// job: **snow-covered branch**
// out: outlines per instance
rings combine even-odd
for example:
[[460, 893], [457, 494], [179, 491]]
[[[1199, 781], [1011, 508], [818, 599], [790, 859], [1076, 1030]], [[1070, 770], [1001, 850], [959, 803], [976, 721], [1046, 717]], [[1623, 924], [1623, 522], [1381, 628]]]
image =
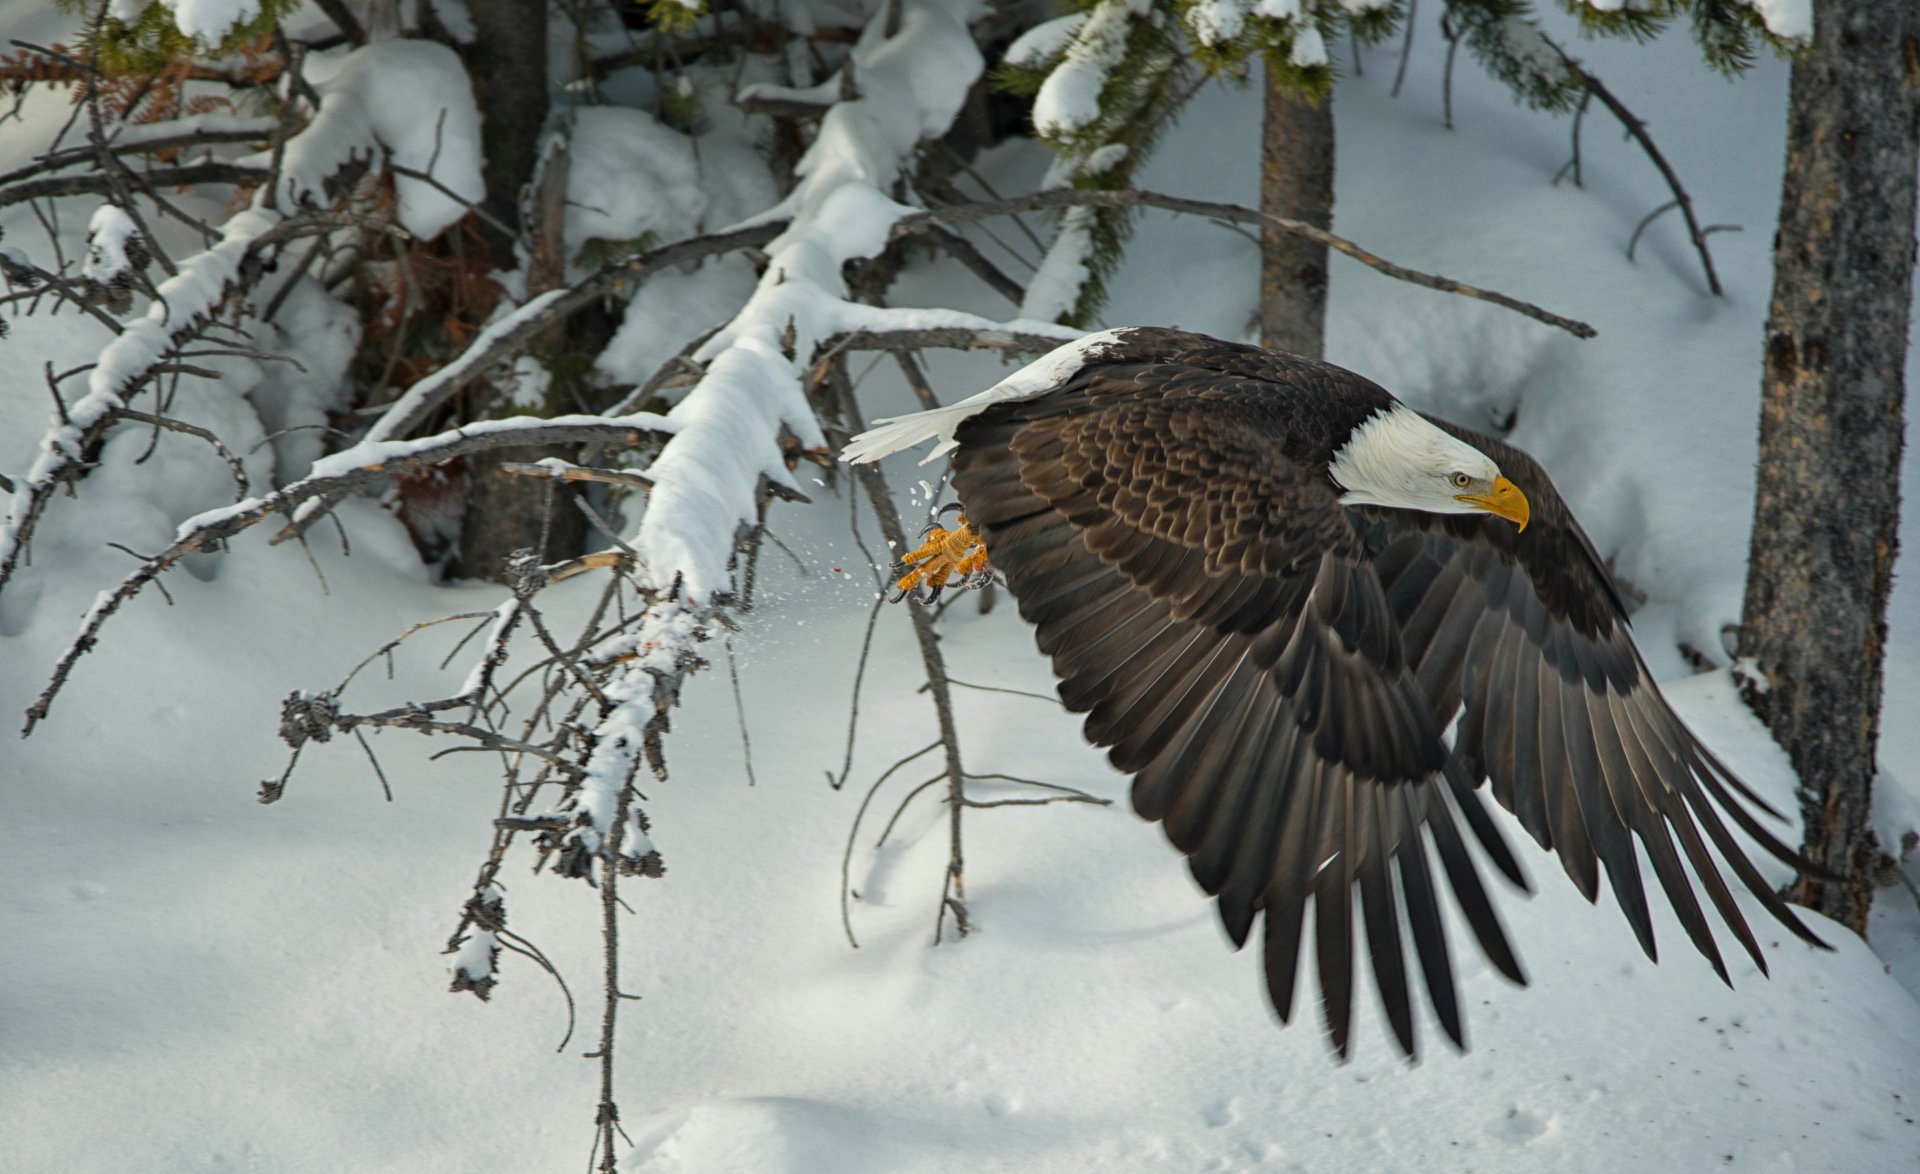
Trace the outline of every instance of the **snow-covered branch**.
[[180, 524], [173, 544], [144, 561], [113, 590], [101, 593], [82, 621], [78, 632], [55, 667], [51, 680], [27, 712], [23, 735], [44, 718], [78, 659], [92, 649], [104, 624], [123, 604], [188, 555], [211, 548], [273, 515], [290, 515], [306, 501], [342, 493], [392, 476], [479, 452], [545, 443], [633, 445], [652, 434], [669, 433], [677, 426], [665, 417], [639, 415], [624, 417], [561, 416], [549, 419], [522, 417], [476, 423], [451, 432], [417, 440], [366, 442], [317, 461], [307, 476], [272, 493], [202, 513]]

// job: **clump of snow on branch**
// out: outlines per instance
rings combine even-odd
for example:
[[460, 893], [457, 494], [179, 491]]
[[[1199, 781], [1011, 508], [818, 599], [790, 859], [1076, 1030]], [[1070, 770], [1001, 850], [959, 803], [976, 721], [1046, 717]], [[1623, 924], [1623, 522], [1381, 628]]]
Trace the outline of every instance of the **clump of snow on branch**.
[[1027, 284], [1021, 310], [1023, 317], [1054, 321], [1073, 309], [1089, 276], [1093, 244], [1092, 238], [1093, 210], [1075, 206], [1064, 211], [1053, 239], [1038, 268]]
[[105, 285], [140, 267], [130, 259], [130, 253], [138, 250], [138, 227], [132, 218], [119, 207], [107, 203], [97, 210], [89, 222], [87, 259], [81, 273], [86, 280]]
[[1748, 4], [1760, 15], [1769, 32], [1782, 39], [1803, 42], [1810, 41], [1813, 33], [1813, 21], [1812, 0], [1748, 0]]
[[1499, 31], [1506, 54], [1524, 74], [1523, 83], [1531, 88], [1550, 89], [1567, 85], [1571, 82], [1567, 62], [1545, 35], [1537, 24], [1518, 15], [1509, 15], [1499, 24]]
[[660, 124], [646, 111], [615, 107], [586, 107], [575, 112], [571, 133], [565, 236], [570, 250], [591, 239], [629, 241], [649, 232], [667, 240], [694, 234], [707, 202], [692, 139]]
[[[357, 159], [377, 159], [383, 150], [395, 165], [434, 177], [440, 189], [423, 179], [396, 174], [397, 218], [412, 234], [430, 238], [464, 216], [467, 204], [483, 200], [479, 117], [468, 77], [457, 55], [445, 46], [425, 40], [392, 39], [348, 50], [309, 55], [304, 73], [321, 97], [321, 106], [309, 126], [286, 143], [279, 193], [297, 206], [305, 201], [326, 205], [326, 185]], [[263, 155], [251, 161], [265, 164], [269, 158]]]
[[[706, 638], [706, 626], [697, 614], [680, 600], [652, 606], [635, 629], [602, 654], [604, 659], [624, 661], [622, 674], [603, 687], [611, 708], [593, 732], [594, 748], [587, 759], [574, 807], [583, 822], [567, 833], [567, 844], [590, 856], [599, 854], [621, 815], [621, 799], [646, 752], [650, 740], [658, 737], [667, 711], [677, 704], [680, 681], [689, 667], [693, 647]], [[619, 843], [620, 855], [636, 863], [655, 849], [643, 834], [634, 841], [630, 827]]]
[[219, 42], [233, 28], [258, 16], [261, 10], [260, 0], [113, 0], [108, 14], [127, 23], [135, 22], [152, 3], [157, 2], [170, 12], [175, 24], [183, 34], [208, 42]]
[[1063, 137], [1096, 121], [1101, 116], [1100, 99], [1111, 71], [1124, 57], [1134, 7], [1125, 0], [1104, 0], [1075, 31], [1059, 66], [1054, 69], [1035, 96], [1032, 119], [1036, 131], [1043, 137]]
[[[1769, 34], [1786, 41], [1805, 42], [1811, 39], [1813, 28], [1813, 0], [1745, 0], [1746, 5], [1758, 13]], [[1578, 0], [1583, 4], [1597, 12], [1610, 13], [1646, 7], [1637, 0]]]
[[1186, 22], [1203, 45], [1211, 46], [1230, 42], [1239, 37], [1254, 6], [1254, 0], [1200, 0], [1186, 12]]
[[485, 1001], [495, 985], [500, 950], [499, 931], [505, 928], [505, 912], [504, 895], [495, 886], [487, 885], [478, 890], [467, 902], [464, 929], [449, 945], [449, 952], [454, 955], [452, 963], [452, 990], [471, 991]]
[[1086, 22], [1089, 13], [1079, 12], [1047, 21], [1034, 27], [1016, 39], [1003, 54], [1003, 63], [1015, 67], [1038, 67], [1064, 50]]

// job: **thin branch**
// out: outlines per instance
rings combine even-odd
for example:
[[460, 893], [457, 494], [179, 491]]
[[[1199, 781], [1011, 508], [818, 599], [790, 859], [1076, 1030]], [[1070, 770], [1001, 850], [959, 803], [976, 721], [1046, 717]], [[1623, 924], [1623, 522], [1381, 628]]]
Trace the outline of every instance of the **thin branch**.
[[[961, 937], [970, 930], [965, 908], [964, 861], [961, 814], [964, 796], [964, 771], [961, 763], [957, 730], [943, 659], [929, 610], [915, 603], [908, 610], [922, 656], [945, 756], [949, 809], [949, 859], [943, 884], [940, 914], [936, 922], [935, 944], [941, 940], [946, 912], [953, 911]], [[892, 494], [877, 464], [868, 463], [855, 468], [884, 535], [895, 550], [909, 549]], [[842, 422], [853, 434], [865, 428], [843, 357], [830, 362], [827, 378], [840, 407]]]
[[574, 465], [552, 457], [545, 463], [502, 463], [499, 469], [510, 474], [568, 482], [595, 482], [648, 491], [654, 487], [653, 479], [635, 471]]
[[1150, 207], [1177, 212], [1212, 217], [1237, 223], [1261, 225], [1302, 236], [1332, 248], [1387, 275], [1428, 288], [1488, 301], [1587, 339], [1597, 334], [1591, 325], [1551, 313], [1531, 303], [1449, 279], [1408, 269], [1380, 258], [1343, 237], [1298, 220], [1272, 216], [1241, 206], [1186, 199], [1148, 191], [1055, 189], [999, 201], [952, 206], [906, 215], [895, 223], [892, 233], [895, 240], [940, 224], [965, 222], [1027, 210], [1078, 206], [1112, 208]]
[[[123, 135], [110, 140], [108, 146], [115, 154], [157, 154], [219, 144], [245, 144], [271, 138], [278, 123], [264, 120], [256, 126], [232, 128], [203, 127], [165, 135], [144, 136], [130, 141]], [[40, 156], [32, 163], [0, 174], [0, 191], [25, 180], [69, 167], [97, 162], [97, 152], [93, 146], [50, 151]], [[142, 179], [149, 173], [140, 173]]]
[[1658, 217], [1680, 206], [1677, 200], [1670, 200], [1655, 208], [1640, 220], [1630, 237], [1626, 256], [1631, 263], [1634, 259], [1638, 241], [1644, 232]]
[[[227, 184], [246, 187], [255, 186], [267, 179], [270, 173], [265, 168], [218, 161], [204, 161], [177, 166], [153, 169], [143, 172], [139, 177], [143, 184], [151, 188], [213, 184]], [[36, 199], [64, 196], [113, 194], [119, 177], [96, 171], [26, 180], [0, 189], [0, 208]]]
[[[858, 950], [859, 946], [852, 929], [850, 914], [851, 872], [851, 860], [860, 824], [868, 807], [880, 788], [897, 770], [941, 746], [941, 742], [937, 740], [902, 758], [882, 772], [869, 789], [856, 812], [843, 853], [840, 881], [840, 902], [843, 926], [851, 947]], [[945, 775], [935, 775], [935, 782]]]
[[210, 431], [177, 419], [129, 409], [121, 409], [115, 414], [119, 420], [144, 423], [163, 429], [196, 437], [209, 444], [227, 465], [237, 487], [236, 503], [251, 495], [250, 481], [240, 460]]
[[849, 716], [843, 766], [837, 778], [831, 771], [827, 776], [828, 785], [835, 791], [842, 789], [850, 775], [854, 752], [859, 711], [859, 699], [878, 617], [885, 602], [884, 592], [877, 592], [869, 614], [858, 658], [849, 707]]
[[935, 234], [942, 248], [994, 290], [1016, 306], [1024, 304], [1026, 292], [1022, 286], [992, 263], [971, 241], [951, 230], [936, 230]]
[[[1564, 53], [1561, 57], [1605, 108], [1613, 113], [1657, 168], [1674, 196], [1674, 202], [1686, 219], [1686, 231], [1699, 257], [1699, 264], [1707, 273], [1707, 286], [1717, 298], [1724, 295], [1718, 273], [1713, 272], [1713, 254], [1707, 250], [1707, 232], [1703, 232], [1693, 212], [1693, 199], [1680, 184], [1680, 180], [1647, 131], [1647, 126], [1600, 81]], [[1632, 248], [1628, 248], [1628, 256], [1632, 256]]]
[[874, 843], [874, 851], [883, 847], [900, 819], [915, 798], [930, 788], [945, 781], [945, 775], [935, 775], [910, 790], [898, 805]]
[[1402, 50], [1394, 81], [1390, 93], [1391, 97], [1398, 98], [1406, 73], [1413, 41], [1418, 8], [1418, 0], [1410, 0], [1405, 17], [1406, 27]]

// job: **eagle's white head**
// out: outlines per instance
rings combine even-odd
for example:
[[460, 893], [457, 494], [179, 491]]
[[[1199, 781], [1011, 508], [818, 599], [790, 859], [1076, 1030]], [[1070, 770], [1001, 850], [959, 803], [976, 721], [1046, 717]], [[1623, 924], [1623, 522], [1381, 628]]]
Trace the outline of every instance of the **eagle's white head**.
[[1343, 493], [1339, 500], [1344, 505], [1373, 505], [1446, 514], [1487, 513], [1512, 521], [1524, 530], [1531, 514], [1526, 496], [1501, 474], [1497, 464], [1482, 452], [1447, 433], [1404, 405], [1397, 404], [1374, 414], [1352, 432], [1330, 462], [1329, 473]]

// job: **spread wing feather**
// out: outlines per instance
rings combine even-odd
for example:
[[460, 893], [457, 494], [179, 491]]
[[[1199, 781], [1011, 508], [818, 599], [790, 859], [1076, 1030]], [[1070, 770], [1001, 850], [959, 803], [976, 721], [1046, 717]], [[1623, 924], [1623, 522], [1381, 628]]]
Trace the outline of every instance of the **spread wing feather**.
[[[1440, 424], [1493, 457], [1533, 503], [1526, 534], [1499, 520], [1340, 507], [1335, 489], [1288, 430], [1286, 392], [1305, 381], [1365, 383], [1339, 369], [1216, 343], [1214, 351], [1091, 364], [1051, 393], [992, 406], [959, 426], [954, 487], [1060, 676], [1060, 695], [1119, 769], [1132, 773], [1135, 810], [1163, 824], [1239, 947], [1262, 917], [1267, 990], [1282, 1020], [1291, 1018], [1309, 907], [1325, 1027], [1342, 1056], [1350, 1039], [1357, 929], [1394, 1038], [1415, 1054], [1408, 942], [1437, 1021], [1456, 1045], [1465, 1040], [1434, 864], [1483, 952], [1511, 980], [1525, 982], [1459, 824], [1497, 870], [1524, 888], [1523, 873], [1474, 790], [1480, 778], [1591, 901], [1602, 873], [1647, 955], [1656, 956], [1641, 856], [1695, 945], [1725, 979], [1727, 970], [1688, 874], [1759, 967], [1766, 964], [1715, 859], [1800, 937], [1817, 942], [1741, 853], [1720, 813], [1778, 856], [1796, 859], [1741, 803], [1766, 807], [1696, 741], [1666, 706], [1626, 633], [1624, 608], [1590, 544], [1537, 464], [1500, 442]], [[1441, 732], [1458, 717], [1451, 748]]]
[[[1142, 491], [1125, 498], [1131, 508], [1162, 502], [1146, 526], [1133, 524], [1104, 489], [1117, 475], [1081, 465], [1133, 425], [1122, 419], [1089, 424], [1070, 415], [964, 427], [955, 472], [961, 497], [1061, 677], [1061, 695], [1120, 768], [1134, 773], [1135, 809], [1162, 822], [1205, 890], [1216, 895], [1227, 932], [1242, 945], [1264, 914], [1271, 995], [1284, 1018], [1292, 1015], [1292, 987], [1309, 903], [1323, 1011], [1336, 1049], [1348, 1047], [1358, 932], [1396, 1038], [1411, 1055], [1415, 1045], [1404, 935], [1410, 934], [1435, 1016], [1456, 1043], [1465, 1039], [1424, 836], [1431, 835], [1470, 927], [1504, 971], [1519, 979], [1518, 963], [1466, 853], [1456, 810], [1441, 798], [1447, 757], [1440, 731], [1400, 649], [1391, 610], [1351, 528], [1324, 490], [1320, 521], [1303, 527], [1304, 511], [1286, 513], [1274, 537], [1253, 528], [1228, 557], [1206, 544], [1207, 525], [1239, 525], [1226, 519], [1255, 500], [1195, 505]], [[1519, 872], [1491, 823], [1475, 808], [1472, 832], [1512, 876]]]

